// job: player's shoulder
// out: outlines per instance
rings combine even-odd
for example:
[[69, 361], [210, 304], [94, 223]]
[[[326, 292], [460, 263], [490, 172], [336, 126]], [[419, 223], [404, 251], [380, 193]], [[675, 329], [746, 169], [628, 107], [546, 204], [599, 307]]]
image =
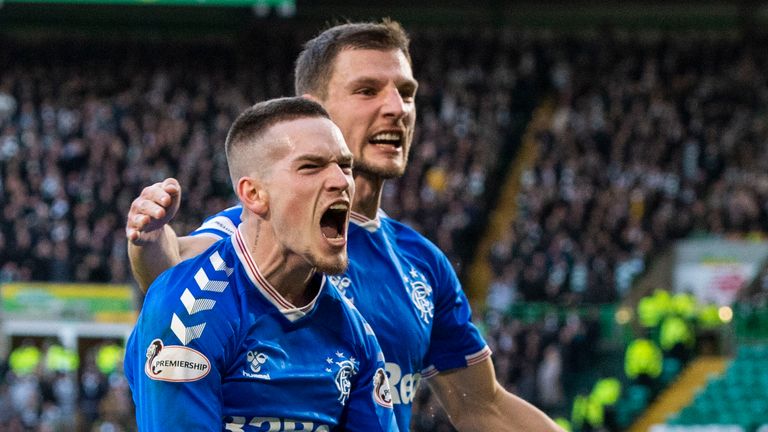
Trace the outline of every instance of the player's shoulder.
[[242, 211], [242, 205], [237, 204], [208, 217], [202, 223], [197, 229], [189, 234], [193, 236], [202, 235], [207, 235], [221, 238], [233, 235], [241, 221]]
[[233, 275], [235, 255], [229, 237], [218, 241], [201, 254], [182, 262], [163, 273], [150, 287], [146, 296], [142, 313], [188, 315], [199, 319], [211, 314], [221, 315], [221, 310], [227, 307], [240, 292], [232, 286], [234, 279]]
[[138, 377], [142, 370], [152, 380], [175, 382], [195, 381], [203, 378], [214, 364], [221, 364], [236, 344], [243, 329], [241, 315], [241, 287], [237, 279], [241, 277], [235, 267], [231, 237], [217, 242], [202, 254], [182, 262], [165, 272], [150, 287], [135, 328], [129, 339], [127, 351], [131, 353], [126, 363], [132, 370], [132, 376]]
[[436, 259], [441, 261], [445, 259], [445, 255], [440, 248], [425, 236], [407, 224], [387, 216], [379, 216], [379, 218], [382, 230], [400, 247], [401, 251], [412, 252], [418, 256], [428, 257], [431, 259]]
[[243, 208], [241, 204], [236, 204], [219, 212], [211, 217], [220, 216], [225, 216], [231, 219], [235, 219], [239, 220], [241, 216]]
[[200, 360], [200, 364], [222, 361], [236, 344], [243, 330], [243, 316], [241, 312], [243, 303], [242, 285], [239, 280], [242, 276], [237, 270], [233, 261], [234, 252], [230, 237], [216, 243], [198, 257], [186, 260], [165, 273], [151, 286], [131, 338], [133, 353], [161, 349], [170, 356], [165, 360]]

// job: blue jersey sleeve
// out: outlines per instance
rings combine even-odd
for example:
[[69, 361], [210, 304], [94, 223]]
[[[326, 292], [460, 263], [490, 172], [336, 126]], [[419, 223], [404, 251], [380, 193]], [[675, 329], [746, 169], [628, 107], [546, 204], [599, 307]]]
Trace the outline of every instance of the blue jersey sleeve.
[[425, 359], [426, 368], [422, 372], [423, 378], [428, 378], [442, 371], [470, 366], [479, 363], [491, 355], [491, 351], [482, 337], [478, 329], [471, 321], [471, 309], [469, 303], [456, 274], [445, 255], [439, 253], [435, 267], [437, 282], [435, 305], [435, 319], [431, 335], [430, 346]]
[[344, 431], [358, 432], [399, 432], [394, 415], [389, 383], [385, 370], [384, 356], [376, 339], [373, 331], [368, 324], [364, 322], [365, 332], [364, 345], [360, 365], [360, 369], [356, 375], [341, 426]]
[[213, 310], [204, 310], [208, 305], [195, 298], [188, 287], [195, 287], [194, 274], [200, 275], [200, 266], [181, 265], [163, 273], [151, 287], [140, 316], [127, 344], [125, 366], [136, 407], [136, 417], [139, 430], [144, 431], [182, 430], [187, 431], [221, 431], [223, 422], [222, 374], [226, 373], [225, 361], [236, 327], [233, 321], [220, 318], [234, 315], [229, 301], [220, 301]]
[[228, 237], [234, 234], [241, 221], [242, 209], [242, 205], [237, 205], [226, 209], [216, 214], [205, 219], [202, 225], [187, 235], [194, 236], [205, 235], [214, 237], [220, 239]]

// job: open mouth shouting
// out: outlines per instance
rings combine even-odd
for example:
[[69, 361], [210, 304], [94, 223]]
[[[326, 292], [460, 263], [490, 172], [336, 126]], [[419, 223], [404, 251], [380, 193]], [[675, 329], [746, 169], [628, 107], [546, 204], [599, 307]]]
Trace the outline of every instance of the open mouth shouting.
[[343, 202], [332, 204], [324, 213], [320, 220], [320, 226], [323, 237], [330, 243], [335, 246], [344, 246], [346, 243], [346, 233], [349, 214], [349, 203]]

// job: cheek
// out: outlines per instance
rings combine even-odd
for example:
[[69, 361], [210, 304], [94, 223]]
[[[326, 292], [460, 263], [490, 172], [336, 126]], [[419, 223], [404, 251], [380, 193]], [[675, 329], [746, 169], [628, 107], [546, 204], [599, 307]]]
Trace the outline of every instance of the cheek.
[[410, 128], [411, 128], [411, 132], [412, 132], [416, 122], [416, 112], [414, 111], [409, 117], [408, 121], [407, 122]]
[[[354, 142], [353, 146], [354, 145], [365, 140], [367, 133], [367, 129], [362, 122], [350, 125], [347, 129], [347, 133], [343, 136], [347, 137]], [[349, 147], [351, 143], [347, 143]]]
[[[274, 211], [273, 215], [274, 219], [274, 223], [280, 223], [284, 221], [286, 225], [294, 225], [301, 217], [304, 213], [304, 209], [302, 206], [302, 201], [294, 191], [286, 190], [282, 192], [291, 196], [291, 199], [283, 201], [282, 202], [273, 204]], [[303, 202], [306, 206], [306, 201]]]
[[316, 200], [312, 186], [305, 184], [294, 184], [292, 188], [284, 192], [292, 197], [283, 209], [283, 218], [292, 225], [294, 230], [304, 229], [311, 223], [312, 213], [312, 207]]

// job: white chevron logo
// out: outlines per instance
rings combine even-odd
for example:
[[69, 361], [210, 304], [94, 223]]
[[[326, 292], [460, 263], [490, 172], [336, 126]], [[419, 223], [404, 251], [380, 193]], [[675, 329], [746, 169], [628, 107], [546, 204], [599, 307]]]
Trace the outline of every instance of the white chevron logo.
[[194, 314], [198, 312], [212, 309], [216, 303], [216, 301], [211, 299], [196, 299], [189, 290], [190, 289], [186, 289], [180, 298], [185, 307], [190, 315]]
[[174, 313], [172, 317], [171, 329], [184, 346], [193, 340], [200, 337], [206, 325], [205, 322], [201, 324], [190, 327], [186, 327], [175, 313]]
[[233, 270], [231, 267], [228, 267], [221, 257], [217, 251], [211, 255], [209, 259], [214, 269], [218, 271], [225, 271], [228, 277], [232, 274]]
[[223, 292], [227, 287], [229, 283], [226, 279], [225, 281], [212, 280], [211, 281], [205, 272], [202, 268], [197, 271], [194, 277], [198, 285], [201, 290], [206, 291]]

